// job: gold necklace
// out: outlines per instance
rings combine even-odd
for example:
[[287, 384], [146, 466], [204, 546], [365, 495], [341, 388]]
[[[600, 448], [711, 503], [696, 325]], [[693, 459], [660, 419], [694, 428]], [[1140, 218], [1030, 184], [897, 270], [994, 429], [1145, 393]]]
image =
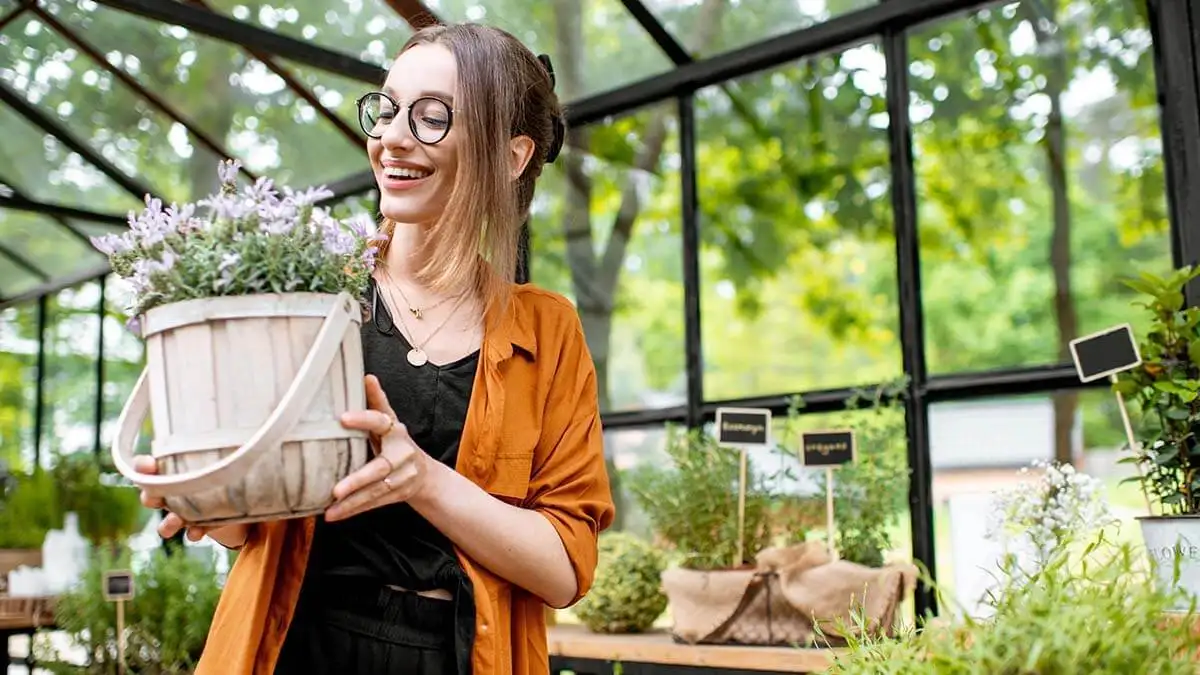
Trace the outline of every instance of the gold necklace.
[[415, 367], [420, 367], [428, 363], [428, 357], [423, 348], [432, 340], [432, 338], [444, 328], [462, 305], [466, 297], [465, 293], [458, 295], [458, 300], [451, 311], [439, 325], [418, 344], [415, 338], [415, 334], [409, 329], [401, 313], [395, 312], [396, 303], [389, 284], [385, 289], [388, 298], [392, 306], [391, 310], [400, 320], [402, 332], [407, 334], [411, 347], [406, 357], [409, 363]]
[[382, 271], [389, 281], [400, 293], [410, 313], [418, 320], [423, 320], [423, 312], [435, 309], [451, 299], [456, 299], [462, 295], [456, 296], [448, 296], [441, 299], [432, 305], [425, 308], [421, 308], [413, 305], [398, 282], [391, 278], [385, 265]]

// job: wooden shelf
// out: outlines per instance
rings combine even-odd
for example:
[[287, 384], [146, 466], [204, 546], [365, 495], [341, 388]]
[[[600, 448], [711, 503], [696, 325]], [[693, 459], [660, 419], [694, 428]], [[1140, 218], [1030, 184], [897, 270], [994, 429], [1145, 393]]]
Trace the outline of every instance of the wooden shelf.
[[593, 633], [580, 626], [562, 624], [548, 628], [549, 652], [551, 656], [573, 658], [738, 670], [755, 670], [797, 673], [815, 673], [823, 671], [830, 665], [837, 650], [812, 648], [698, 645], [677, 644], [664, 632], [630, 635], [606, 635]]

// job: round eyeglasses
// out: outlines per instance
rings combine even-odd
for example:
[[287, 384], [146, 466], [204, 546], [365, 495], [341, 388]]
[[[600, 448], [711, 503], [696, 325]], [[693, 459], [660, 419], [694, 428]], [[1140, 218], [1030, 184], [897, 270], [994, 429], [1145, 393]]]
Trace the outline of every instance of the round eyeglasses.
[[[407, 106], [409, 127], [414, 137], [424, 144], [435, 144], [444, 139], [452, 126], [453, 110], [447, 103], [437, 98], [426, 96], [414, 100]], [[382, 92], [371, 92], [361, 97], [357, 102], [360, 125], [366, 135], [375, 139], [380, 139], [399, 110], [403, 108], [394, 98]]]

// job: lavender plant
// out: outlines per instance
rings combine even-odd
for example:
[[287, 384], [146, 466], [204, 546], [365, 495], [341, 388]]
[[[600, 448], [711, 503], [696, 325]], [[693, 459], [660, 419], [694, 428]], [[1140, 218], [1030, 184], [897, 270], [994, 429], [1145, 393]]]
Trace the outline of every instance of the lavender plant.
[[134, 320], [155, 306], [191, 299], [269, 293], [348, 293], [360, 298], [365, 292], [381, 242], [385, 239], [364, 216], [339, 221], [317, 203], [333, 195], [324, 186], [297, 192], [286, 186], [276, 187], [270, 179], [262, 178], [244, 190], [239, 189], [237, 178], [240, 162], [226, 159], [217, 167], [221, 184], [218, 192], [194, 203], [163, 205], [161, 200], [148, 196], [141, 214], [129, 213], [129, 231], [92, 238], [92, 244], [109, 258], [114, 273], [131, 284], [132, 297], [128, 313]]

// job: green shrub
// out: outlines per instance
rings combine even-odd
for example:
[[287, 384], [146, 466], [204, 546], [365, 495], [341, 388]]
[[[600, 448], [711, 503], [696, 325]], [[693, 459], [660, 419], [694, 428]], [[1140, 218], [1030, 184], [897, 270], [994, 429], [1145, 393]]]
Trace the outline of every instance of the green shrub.
[[657, 548], [633, 535], [621, 532], [605, 532], [599, 539], [599, 558], [594, 582], [590, 591], [576, 606], [574, 613], [591, 631], [602, 633], [640, 633], [650, 628], [667, 607], [667, 599], [661, 590], [660, 576], [666, 565], [666, 558]]
[[964, 618], [949, 624], [930, 624], [924, 631], [895, 640], [851, 641], [848, 653], [838, 657], [829, 675], [1066, 675], [1191, 674], [1197, 669], [1189, 660], [1200, 646], [1200, 636], [1191, 632], [1196, 613], [1172, 617], [1167, 614], [1175, 598], [1171, 592], [1161, 590], [1149, 574], [1145, 559], [1130, 544], [1117, 545], [1101, 540], [1080, 554], [1078, 547], [1057, 548], [1041, 568], [1017, 571], [1009, 562], [1001, 575], [1002, 583], [990, 605], [995, 613], [988, 619]]
[[[144, 567], [135, 570], [135, 597], [125, 605], [127, 673], [131, 675], [178, 675], [192, 672], [202, 652], [220, 593], [214, 560], [195, 557], [180, 550], [171, 555], [157, 549]], [[87, 675], [108, 675], [117, 673], [116, 606], [103, 598], [103, 571], [129, 568], [128, 553], [113, 556], [103, 547], [94, 555], [81, 585], [58, 598], [56, 609], [57, 626], [87, 651], [88, 663], [82, 668], [65, 662], [38, 642], [42, 653], [35, 654], [40, 666], [58, 675], [83, 673]]]

